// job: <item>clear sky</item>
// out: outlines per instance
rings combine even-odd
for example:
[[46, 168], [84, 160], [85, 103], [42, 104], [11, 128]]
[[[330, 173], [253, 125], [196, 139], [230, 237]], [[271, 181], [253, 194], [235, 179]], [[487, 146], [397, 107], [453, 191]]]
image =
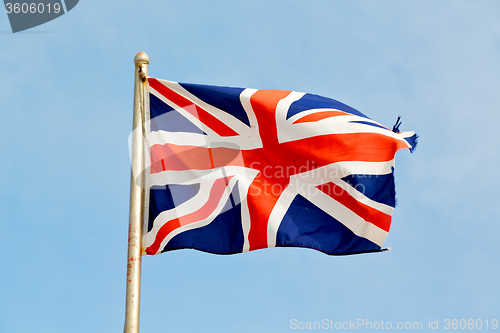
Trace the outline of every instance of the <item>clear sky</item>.
[[314, 1], [108, 1], [82, 0], [74, 9], [52, 22], [12, 35], [6, 14], [0, 14], [0, 117], [0, 242], [2, 250], [0, 274], [0, 333], [122, 332], [124, 319], [130, 166], [126, 141], [132, 126], [134, 55], [143, 50], [150, 56], [149, 76], [176, 81], [242, 87], [284, 89], [314, 93], [340, 100], [388, 127], [401, 115], [403, 123], [401, 130], [415, 130], [421, 138], [414, 155], [405, 150], [396, 155], [397, 205], [390, 234], [385, 243], [391, 252], [334, 258], [309, 249], [270, 249], [223, 257], [187, 249], [143, 258], [141, 332], [295, 332], [291, 320], [304, 323], [325, 320], [339, 323], [361, 320], [393, 324], [438, 321], [439, 331], [445, 331], [445, 319], [471, 319], [492, 331], [492, 319], [500, 320], [499, 244], [500, 218], [498, 166], [500, 162], [498, 130], [500, 119], [500, 1], [455, 1]]

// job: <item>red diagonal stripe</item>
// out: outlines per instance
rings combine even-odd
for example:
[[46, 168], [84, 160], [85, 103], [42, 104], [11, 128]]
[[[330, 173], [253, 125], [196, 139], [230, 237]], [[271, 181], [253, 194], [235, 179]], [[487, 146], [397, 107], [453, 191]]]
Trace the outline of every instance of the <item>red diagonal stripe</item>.
[[315, 122], [324, 119], [332, 117], [348, 115], [348, 116], [352, 116], [352, 114], [340, 111], [321, 111], [323, 112], [318, 112], [307, 115], [294, 121], [293, 124], [300, 123], [311, 122]]
[[369, 206], [357, 200], [341, 187], [331, 182], [315, 187], [317, 188], [343, 205], [358, 215], [366, 221], [371, 223], [385, 231], [389, 232], [391, 221], [391, 216]]
[[158, 81], [157, 79], [151, 78], [148, 79], [150, 87], [151, 87], [178, 106], [197, 118], [211, 129], [221, 136], [225, 137], [236, 136], [239, 134], [211, 114], [191, 101], [175, 92]]
[[154, 243], [146, 249], [146, 253], [151, 254], [156, 254], [161, 246], [161, 242], [173, 231], [179, 227], [203, 220], [209, 217], [210, 215], [217, 207], [229, 181], [233, 176], [217, 179], [213, 184], [212, 188], [211, 188], [208, 200], [201, 208], [196, 211], [181, 217], [169, 221], [160, 228], [156, 236]]

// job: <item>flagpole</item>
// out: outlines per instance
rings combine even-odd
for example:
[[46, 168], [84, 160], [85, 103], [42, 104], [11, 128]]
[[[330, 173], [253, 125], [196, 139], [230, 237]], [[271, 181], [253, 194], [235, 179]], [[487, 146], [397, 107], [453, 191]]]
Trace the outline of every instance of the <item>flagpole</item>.
[[[124, 333], [139, 333], [140, 296], [141, 268], [142, 244], [142, 234], [144, 202], [145, 197], [143, 163], [144, 152], [143, 147], [144, 99], [144, 95], [145, 82], [148, 71], [149, 58], [145, 52], [140, 52], [134, 57], [135, 69], [134, 98], [133, 127], [131, 151], [132, 173], [131, 171], [130, 193], [129, 224], [127, 280], [126, 287], [126, 305]], [[136, 180], [136, 177], [141, 177], [141, 179]]]

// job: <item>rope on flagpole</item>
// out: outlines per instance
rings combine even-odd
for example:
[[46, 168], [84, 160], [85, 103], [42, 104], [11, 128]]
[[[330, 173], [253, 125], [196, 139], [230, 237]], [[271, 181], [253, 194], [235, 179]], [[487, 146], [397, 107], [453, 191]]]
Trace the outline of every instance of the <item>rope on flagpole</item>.
[[141, 274], [142, 238], [143, 217], [145, 192], [143, 139], [144, 135], [143, 125], [144, 121], [144, 97], [145, 82], [147, 77], [149, 58], [145, 52], [139, 52], [134, 59], [135, 66], [134, 99], [133, 130], [132, 137], [131, 156], [132, 169], [130, 187], [129, 233], [128, 244], [126, 296], [126, 304], [124, 333], [139, 333], [140, 296]]

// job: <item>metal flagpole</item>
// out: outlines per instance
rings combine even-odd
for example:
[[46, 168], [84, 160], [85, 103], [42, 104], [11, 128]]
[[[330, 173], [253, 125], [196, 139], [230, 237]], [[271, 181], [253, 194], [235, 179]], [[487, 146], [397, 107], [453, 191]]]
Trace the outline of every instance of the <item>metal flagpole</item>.
[[[130, 193], [129, 229], [128, 252], [127, 281], [126, 286], [126, 305], [124, 333], [139, 333], [140, 296], [141, 270], [142, 242], [142, 225], [145, 193], [144, 166], [143, 134], [144, 113], [144, 96], [145, 82], [148, 71], [149, 58], [145, 52], [140, 52], [134, 57], [135, 69], [134, 98], [133, 127], [131, 153], [132, 171], [131, 176]], [[137, 182], [135, 177], [142, 177]]]

